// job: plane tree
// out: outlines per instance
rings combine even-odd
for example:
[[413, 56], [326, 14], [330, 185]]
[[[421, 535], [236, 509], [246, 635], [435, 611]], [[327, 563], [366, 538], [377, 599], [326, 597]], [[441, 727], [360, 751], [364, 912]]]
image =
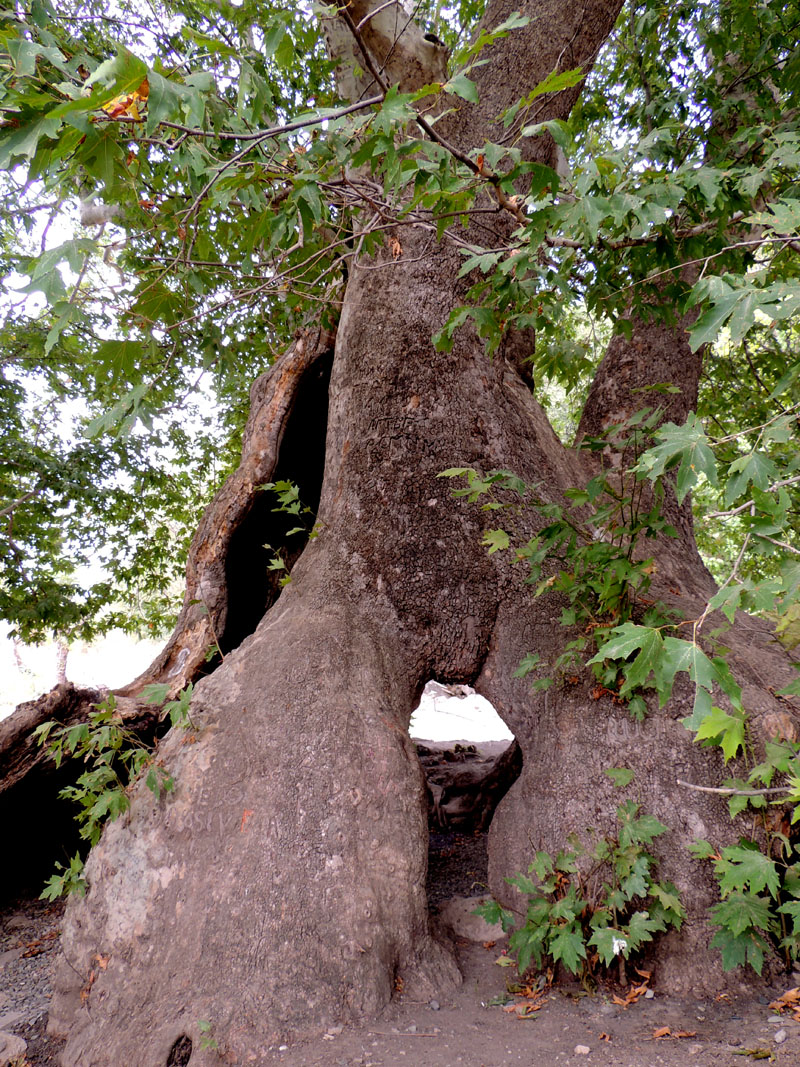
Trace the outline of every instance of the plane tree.
[[[68, 1035], [64, 1064], [217, 1062], [199, 1024], [211, 1019], [219, 1048], [235, 1062], [257, 1057], [280, 1035], [377, 1012], [399, 987], [419, 998], [460, 979], [451, 953], [432, 935], [425, 898], [427, 834], [423, 775], [406, 727], [426, 680], [472, 684], [494, 704], [522, 748], [523, 772], [498, 809], [489, 833], [491, 891], [513, 916], [525, 913], [525, 872], [538, 853], [558, 854], [576, 833], [645, 844], [660, 864], [655, 901], [636, 920], [598, 914], [594, 950], [607, 963], [649, 944], [658, 982], [675, 991], [736, 986], [797, 955], [798, 897], [789, 826], [800, 780], [790, 639], [796, 588], [796, 334], [798, 223], [796, 5], [529, 2], [416, 6], [355, 0], [346, 6], [176, 3], [153, 7], [38, 4], [5, 17], [2, 161], [34, 250], [12, 244], [11, 264], [49, 304], [27, 328], [40, 339], [4, 379], [31, 396], [77, 377], [89, 411], [80, 438], [112, 450], [181, 428], [199, 379], [213, 384], [222, 450], [242, 456], [202, 516], [187, 555], [185, 601], [162, 655], [113, 699], [126, 714], [140, 714], [145, 695], [172, 701], [193, 686], [187, 722], [161, 738], [149, 773], [130, 785], [124, 810], [93, 847], [67, 913], [51, 1026]], [[6, 515], [21, 515], [44, 475], [23, 466]], [[52, 201], [76, 232], [56, 245], [35, 221]], [[628, 901], [645, 898], [650, 860], [630, 873]], [[621, 795], [637, 830], [616, 829]], [[206, 455], [213, 429], [196, 428]]]

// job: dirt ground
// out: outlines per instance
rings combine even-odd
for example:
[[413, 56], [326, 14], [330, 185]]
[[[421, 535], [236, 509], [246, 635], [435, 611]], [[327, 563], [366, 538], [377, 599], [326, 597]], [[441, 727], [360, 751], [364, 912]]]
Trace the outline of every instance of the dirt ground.
[[479, 944], [463, 942], [457, 946], [464, 982], [454, 994], [444, 997], [436, 1011], [428, 1004], [415, 1004], [401, 996], [392, 1003], [380, 1019], [366, 1027], [329, 1034], [318, 1041], [275, 1050], [265, 1063], [280, 1063], [290, 1067], [390, 1067], [401, 1063], [418, 1067], [504, 1067], [512, 1064], [539, 1067], [563, 1063], [587, 1063], [631, 1067], [740, 1066], [755, 1058], [790, 1067], [800, 1066], [800, 1022], [788, 1021], [785, 1015], [775, 1022], [766, 1002], [723, 999], [705, 1002], [677, 1000], [659, 993], [623, 1008], [613, 1003], [609, 994], [584, 995], [578, 986], [551, 990], [535, 1001], [506, 996], [506, 978], [515, 979], [515, 971], [497, 966], [498, 946], [488, 950]]

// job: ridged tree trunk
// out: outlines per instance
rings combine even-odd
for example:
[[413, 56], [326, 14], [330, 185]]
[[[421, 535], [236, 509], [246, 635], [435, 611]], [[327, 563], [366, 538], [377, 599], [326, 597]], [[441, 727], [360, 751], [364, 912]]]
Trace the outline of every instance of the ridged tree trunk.
[[[642, 726], [632, 724], [623, 709], [593, 698], [582, 676], [578, 683], [533, 696], [526, 680], [512, 677], [524, 652], [556, 656], [566, 639], [548, 597], [533, 602], [522, 578], [501, 555], [488, 556], [481, 543], [485, 514], [454, 499], [438, 474], [447, 467], [511, 468], [553, 497], [582, 482], [588, 466], [577, 452], [563, 447], [513, 363], [487, 357], [481, 342], [464, 330], [449, 354], [434, 350], [430, 339], [461, 299], [460, 255], [416, 229], [396, 230], [402, 255], [387, 249], [369, 262], [353, 265], [336, 338], [319, 505], [320, 536], [310, 543], [292, 570], [292, 581], [248, 636], [236, 631], [236, 611], [258, 617], [269, 602], [260, 575], [256, 529], [232, 557], [235, 533], [220, 540], [206, 613], [197, 612], [198, 634], [179, 668], [172, 652], [145, 680], [178, 673], [203, 645], [217, 641], [226, 655], [220, 665], [195, 687], [193, 733], [170, 732], [158, 756], [176, 779], [176, 792], [157, 803], [141, 782], [134, 787], [130, 814], [107, 827], [86, 868], [88, 896], [69, 903], [51, 1025], [68, 1036], [64, 1067], [165, 1067], [169, 1063], [257, 1062], [277, 1038], [378, 1012], [400, 981], [409, 996], [425, 998], [460, 979], [452, 956], [431, 936], [424, 886], [427, 860], [426, 798], [420, 766], [406, 729], [427, 679], [474, 684], [488, 696], [518, 738], [525, 756], [522, 778], [502, 803], [490, 834], [493, 891], [504, 896], [503, 876], [528, 867], [531, 842], [553, 848], [567, 832], [597, 826], [606, 829], [617, 803], [602, 768], [628, 763], [645, 805], [674, 830], [660, 852], [667, 875], [686, 890], [688, 940], [670, 938], [663, 945], [664, 974], [678, 984], [718, 982], [710, 956], [698, 966], [697, 947], [709, 939], [701, 918], [712, 887], [698, 877], [681, 846], [691, 837], [733, 835], [722, 806], [675, 786], [675, 777], [703, 781], [710, 773], [707, 752], [693, 745], [679, 720], [687, 712], [682, 694]], [[621, 5], [616, 1], [489, 4], [489, 26], [526, 5], [537, 17], [493, 48], [492, 63], [479, 69], [480, 106], [458, 105], [441, 128], [463, 150], [479, 148], [497, 114], [560, 64], [590, 66]], [[693, 544], [690, 523], [682, 527], [679, 545], [660, 545], [658, 589], [691, 611], [711, 587]], [[736, 638], [751, 706], [768, 712], [774, 703], [759, 672], [774, 669], [772, 685], [788, 672], [764, 635], [748, 622]], [[675, 355], [664, 355], [691, 405], [698, 369], [683, 373]], [[637, 349], [629, 386], [653, 381], [652, 369]], [[222, 1053], [200, 1050], [200, 1020], [209, 1020]], [[558, 95], [545, 117], [566, 116], [578, 90]], [[252, 514], [255, 488], [236, 498], [237, 516]], [[292, 401], [293, 418], [302, 426], [305, 393], [299, 386]], [[242, 601], [222, 610], [235, 573]], [[552, 150], [540, 140], [527, 147], [530, 156]], [[270, 377], [255, 401], [270, 404]], [[599, 375], [614, 378], [613, 357]], [[193, 559], [201, 559], [204, 545], [196, 544]]]

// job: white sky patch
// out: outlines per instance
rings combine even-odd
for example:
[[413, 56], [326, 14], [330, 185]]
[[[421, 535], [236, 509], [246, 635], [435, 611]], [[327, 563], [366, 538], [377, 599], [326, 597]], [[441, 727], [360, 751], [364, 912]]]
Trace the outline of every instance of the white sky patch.
[[[138, 640], [119, 631], [114, 631], [89, 645], [79, 641], [71, 643], [67, 660], [67, 679], [77, 685], [119, 687], [131, 681], [149, 665], [163, 646], [164, 640]], [[54, 641], [35, 646], [17, 643], [15, 653], [15, 644], [8, 635], [10, 627], [0, 623], [0, 719], [7, 717], [19, 703], [34, 699], [51, 689], [57, 682], [58, 647]]]

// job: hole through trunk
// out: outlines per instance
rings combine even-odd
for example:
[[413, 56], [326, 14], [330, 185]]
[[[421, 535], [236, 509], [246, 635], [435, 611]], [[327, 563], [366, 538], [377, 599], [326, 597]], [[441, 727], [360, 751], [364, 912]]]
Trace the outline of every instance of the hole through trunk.
[[491, 704], [465, 685], [448, 685], [432, 681], [426, 685], [419, 707], [412, 715], [409, 732], [415, 743], [426, 780], [429, 838], [427, 887], [429, 906], [434, 913], [443, 902], [455, 896], [473, 896], [486, 892], [488, 879], [487, 838], [490, 824], [497, 805], [520, 774], [522, 763], [521, 749]]

